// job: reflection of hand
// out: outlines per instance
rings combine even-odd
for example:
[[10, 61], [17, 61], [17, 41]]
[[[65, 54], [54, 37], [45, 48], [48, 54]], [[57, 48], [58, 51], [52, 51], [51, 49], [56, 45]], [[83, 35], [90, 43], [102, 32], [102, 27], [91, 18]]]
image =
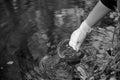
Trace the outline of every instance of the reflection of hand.
[[86, 36], [89, 31], [90, 33], [90, 28], [85, 21], [84, 21], [79, 28], [72, 33], [69, 44], [74, 50], [78, 51], [80, 46], [81, 46], [82, 43]]

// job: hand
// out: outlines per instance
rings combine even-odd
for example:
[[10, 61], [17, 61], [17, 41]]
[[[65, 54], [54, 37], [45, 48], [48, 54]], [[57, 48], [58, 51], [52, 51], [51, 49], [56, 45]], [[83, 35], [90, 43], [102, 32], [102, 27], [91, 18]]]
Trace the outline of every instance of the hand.
[[84, 21], [78, 29], [73, 32], [70, 39], [69, 44], [74, 50], [79, 51], [79, 49], [86, 36], [89, 31], [90, 33], [90, 28], [85, 21]]

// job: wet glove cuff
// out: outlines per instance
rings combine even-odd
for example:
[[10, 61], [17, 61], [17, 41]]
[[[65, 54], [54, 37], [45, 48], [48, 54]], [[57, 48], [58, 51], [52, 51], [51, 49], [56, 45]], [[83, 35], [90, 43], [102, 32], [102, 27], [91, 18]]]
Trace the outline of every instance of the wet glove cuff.
[[80, 25], [79, 30], [84, 32], [85, 33], [90, 33], [91, 32], [91, 28], [86, 22], [85, 20], [83, 23], [82, 21], [81, 27]]

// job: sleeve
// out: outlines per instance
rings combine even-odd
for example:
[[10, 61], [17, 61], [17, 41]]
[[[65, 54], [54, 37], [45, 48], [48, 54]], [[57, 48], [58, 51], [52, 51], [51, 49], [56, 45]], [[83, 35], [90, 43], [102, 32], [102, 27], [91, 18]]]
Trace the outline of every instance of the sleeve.
[[117, 7], [117, 2], [114, 0], [101, 0], [101, 1], [104, 5], [112, 10], [115, 10], [115, 7]]

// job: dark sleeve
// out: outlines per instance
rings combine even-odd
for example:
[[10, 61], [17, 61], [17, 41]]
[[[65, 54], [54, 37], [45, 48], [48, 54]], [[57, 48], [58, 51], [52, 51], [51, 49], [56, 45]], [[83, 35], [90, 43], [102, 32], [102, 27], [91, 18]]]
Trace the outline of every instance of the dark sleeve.
[[101, 1], [104, 5], [112, 10], [115, 10], [116, 5], [117, 7], [117, 2], [114, 0], [101, 0]]

